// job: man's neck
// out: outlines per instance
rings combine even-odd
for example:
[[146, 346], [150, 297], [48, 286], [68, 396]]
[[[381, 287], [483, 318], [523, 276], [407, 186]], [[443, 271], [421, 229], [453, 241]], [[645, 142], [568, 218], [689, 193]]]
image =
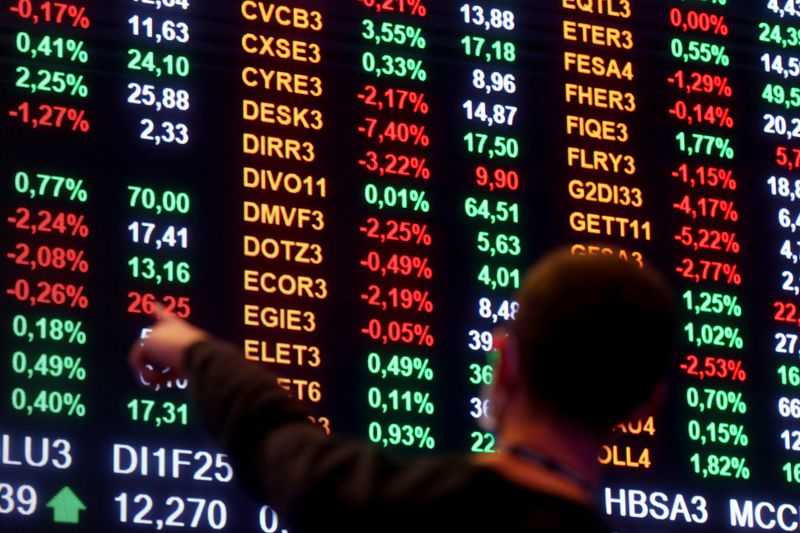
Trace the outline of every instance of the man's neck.
[[[596, 453], [601, 443], [598, 436], [561, 419], [545, 416], [507, 417], [498, 437], [498, 453], [487, 456], [476, 457], [474, 461], [492, 468], [508, 479], [531, 488], [587, 504], [595, 498], [594, 489], [597, 485], [599, 476], [599, 465]], [[505, 451], [513, 447], [531, 450], [545, 457], [561, 468], [553, 468], [525, 456]]]

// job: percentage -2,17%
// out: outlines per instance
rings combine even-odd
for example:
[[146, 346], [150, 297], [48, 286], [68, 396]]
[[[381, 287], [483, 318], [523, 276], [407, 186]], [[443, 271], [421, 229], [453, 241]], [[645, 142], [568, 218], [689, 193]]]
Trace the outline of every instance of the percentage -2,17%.
[[435, 345], [435, 338], [433, 334], [430, 330], [430, 325], [426, 324], [393, 320], [385, 322], [378, 319], [370, 319], [366, 326], [361, 329], [361, 333], [373, 340], [385, 345], [389, 343], [399, 343], [431, 348]]
[[19, 106], [9, 111], [8, 115], [19, 120], [24, 124], [28, 125], [35, 129], [41, 127], [55, 128], [59, 129], [66, 128], [73, 132], [88, 133], [91, 128], [90, 122], [85, 116], [85, 110], [56, 105], [42, 104], [32, 110], [30, 102], [22, 102]]
[[358, 99], [363, 101], [364, 105], [375, 107], [379, 110], [389, 109], [417, 114], [427, 115], [430, 109], [429, 105], [425, 99], [425, 93], [403, 89], [395, 88], [388, 88], [380, 92], [377, 87], [370, 85], [366, 85], [361, 93], [357, 94]]
[[42, 305], [50, 305], [63, 306], [73, 309], [87, 309], [89, 305], [89, 299], [85, 292], [85, 286], [79, 285], [41, 281], [33, 283], [25, 279], [17, 279], [12, 287], [7, 289], [6, 293], [21, 302], [27, 303], [31, 307], [36, 307]]

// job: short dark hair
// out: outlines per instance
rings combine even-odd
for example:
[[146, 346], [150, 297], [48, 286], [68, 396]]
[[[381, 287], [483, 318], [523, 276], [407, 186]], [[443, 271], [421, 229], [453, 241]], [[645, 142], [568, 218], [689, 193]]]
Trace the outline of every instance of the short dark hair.
[[577, 422], [595, 429], [607, 429], [621, 421], [652, 395], [655, 388], [664, 378], [670, 365], [675, 322], [675, 305], [672, 292], [663, 277], [655, 270], [608, 255], [575, 255], [563, 249], [548, 254], [527, 272], [518, 295], [520, 309], [510, 328], [517, 338], [522, 374], [535, 401]]

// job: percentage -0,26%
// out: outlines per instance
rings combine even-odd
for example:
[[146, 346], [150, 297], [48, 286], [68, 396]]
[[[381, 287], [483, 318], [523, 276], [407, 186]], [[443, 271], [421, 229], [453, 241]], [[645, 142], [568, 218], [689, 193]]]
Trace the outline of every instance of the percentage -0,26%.
[[31, 282], [25, 279], [17, 279], [12, 287], [5, 292], [19, 301], [27, 304], [31, 307], [36, 307], [42, 305], [50, 305], [63, 306], [73, 309], [87, 309], [89, 305], [89, 299], [85, 292], [85, 287], [81, 285], [45, 281]]

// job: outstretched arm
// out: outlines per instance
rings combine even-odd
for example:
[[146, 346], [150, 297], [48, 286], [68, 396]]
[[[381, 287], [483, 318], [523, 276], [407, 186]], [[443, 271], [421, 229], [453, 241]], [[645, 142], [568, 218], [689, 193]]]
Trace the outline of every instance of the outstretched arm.
[[[423, 497], [418, 488], [420, 472], [407, 471], [373, 448], [335, 437], [326, 437], [319, 427], [309, 422], [303, 409], [278, 386], [274, 375], [244, 360], [239, 349], [232, 345], [218, 341], [186, 322], [174, 317], [164, 316], [154, 327], [148, 339], [136, 343], [130, 355], [130, 362], [135, 371], [145, 372], [149, 382], [188, 376], [193, 400], [212, 436], [229, 454], [239, 481], [251, 495], [271, 504], [292, 524], [301, 528], [330, 527], [331, 523], [374, 524], [386, 519], [389, 509], [411, 491]], [[148, 365], [156, 367], [157, 371], [147, 372]]]

